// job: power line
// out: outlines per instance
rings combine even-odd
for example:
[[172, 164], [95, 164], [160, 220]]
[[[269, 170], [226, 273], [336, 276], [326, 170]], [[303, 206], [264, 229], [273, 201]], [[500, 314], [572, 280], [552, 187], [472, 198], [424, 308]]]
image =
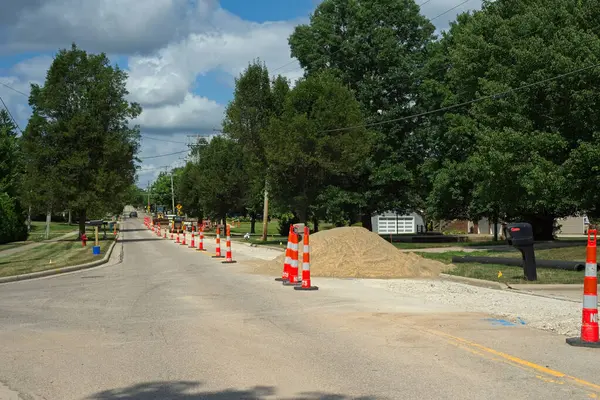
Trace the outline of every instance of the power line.
[[185, 151], [181, 151], [172, 153], [163, 154], [154, 156], [144, 157], [139, 158], [142, 160], [144, 160], [156, 158], [162, 157], [179, 154], [186, 153], [190, 150], [183, 150]]
[[430, 19], [429, 21], [432, 21], [454, 10], [472, 0], [464, 0], [464, 1], [451, 8], [440, 14]]
[[417, 5], [420, 7], [422, 7], [422, 6], [427, 4], [433, 0], [427, 0], [422, 3]]
[[146, 134], [141, 134], [142, 138], [144, 138], [157, 141], [171, 143], [183, 144], [187, 144], [187, 142], [178, 141], [174, 141], [162, 139], [157, 138], [145, 135]]
[[9, 85], [2, 82], [0, 82], [0, 86], [1, 85], [9, 89], [26, 97], [30, 97], [27, 94], [14, 88]]
[[584, 67], [565, 73], [549, 78], [545, 79], [502, 92], [496, 93], [461, 103], [404, 117], [397, 118], [365, 124], [325, 130], [321, 131], [322, 133], [329, 132], [334, 132], [381, 125], [424, 116], [454, 109], [489, 99], [495, 99], [506, 95], [515, 92], [535, 86], [588, 70], [595, 68], [600, 66], [600, 62], [589, 66]]
[[23, 132], [13, 116], [12, 115], [9, 109], [1, 96], [0, 97], [0, 101], [4, 107], [8, 114], [11, 119], [22, 135], [23, 133]]

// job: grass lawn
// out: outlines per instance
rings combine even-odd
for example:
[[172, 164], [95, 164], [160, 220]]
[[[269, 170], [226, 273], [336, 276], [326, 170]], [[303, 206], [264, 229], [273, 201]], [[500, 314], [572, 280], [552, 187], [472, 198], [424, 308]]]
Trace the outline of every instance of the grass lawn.
[[41, 271], [86, 263], [102, 258], [114, 240], [106, 239], [108, 240], [100, 240], [101, 256], [93, 256], [92, 251], [93, 241], [88, 242], [88, 246], [83, 247], [80, 241], [72, 240], [63, 240], [51, 243], [43, 244], [37, 247], [14, 254], [5, 256], [0, 256], [0, 277]]
[[[15, 242], [0, 244], [0, 252], [36, 242], [40, 242], [45, 240], [45, 222], [41, 221], [32, 221], [31, 231], [26, 241]], [[55, 239], [71, 232], [78, 231], [78, 226], [60, 222], [51, 222], [49, 240]], [[92, 227], [86, 227], [86, 230], [88, 237], [93, 237], [93, 233], [94, 231]], [[102, 230], [100, 230], [100, 234], [102, 235]]]
[[[397, 242], [391, 243], [395, 246], [400, 249], [416, 249], [433, 248], [456, 247], [467, 247], [471, 248], [484, 247], [505, 246], [507, 245], [506, 241], [501, 240], [497, 241], [480, 241], [462, 242], [440, 243], [419, 243]], [[581, 243], [582, 238], [562, 238], [562, 239], [555, 241], [561, 243], [573, 241], [580, 241]]]
[[[241, 234], [250, 233], [250, 222], [241, 222], [239, 228], [237, 226], [231, 228], [231, 233]], [[278, 221], [271, 221], [268, 225], [268, 235], [278, 235]], [[255, 227], [256, 231], [256, 235], [260, 236], [262, 233], [262, 220], [256, 222]], [[227, 222], [230, 223], [232, 222]]]
[[0, 252], [4, 250], [6, 250], [18, 247], [31, 243], [32, 242], [25, 241], [21, 241], [23, 242], [14, 242], [2, 244], [0, 244]]
[[[287, 241], [287, 236], [283, 237], [279, 235], [279, 228], [278, 221], [273, 221], [269, 222], [268, 227], [268, 240], [266, 243], [260, 240], [262, 233], [262, 221], [257, 221], [255, 228], [256, 230], [256, 234], [251, 235], [252, 239], [250, 241], [257, 244], [277, 244], [278, 246], [280, 240]], [[250, 222], [241, 222], [239, 228], [235, 227], [231, 227], [231, 233], [234, 234], [242, 235], [250, 232]], [[327, 230], [335, 227], [331, 224], [327, 223], [321, 223], [319, 226], [319, 230]]]
[[456, 247], [487, 247], [507, 245], [505, 241], [479, 241], [477, 242], [455, 242], [433, 243], [422, 243], [400, 242], [393, 242], [392, 244], [396, 247], [400, 249], [414, 249], [433, 248]]
[[[52, 239], [74, 231], [78, 231], [78, 226], [73, 224], [69, 225], [68, 223], [58, 222], [51, 222], [50, 229], [49, 239]], [[30, 235], [29, 233], [28, 241], [40, 241], [45, 240], [45, 228], [46, 224], [45, 221], [32, 221], [31, 230]]]
[[[532, 283], [544, 284], [557, 283], [570, 284], [574, 283], [579, 284], [583, 283], [584, 272], [557, 270], [542, 268], [537, 269], [538, 280], [534, 282], [528, 282], [523, 279], [523, 269], [520, 267], [490, 264], [456, 263], [454, 269], [445, 272], [449, 274], [493, 281], [511, 283]], [[586, 256], [586, 250], [585, 246], [569, 247], [540, 250], [536, 251], [536, 258], [543, 259], [584, 261]], [[451, 252], [433, 253], [418, 252], [416, 253], [426, 258], [437, 260], [450, 265], [453, 256], [463, 256], [470, 255], [492, 257], [522, 257], [518, 251], [503, 252], [485, 251], [480, 251], [468, 253], [461, 251], [449, 251]], [[498, 277], [500, 271], [503, 275]]]

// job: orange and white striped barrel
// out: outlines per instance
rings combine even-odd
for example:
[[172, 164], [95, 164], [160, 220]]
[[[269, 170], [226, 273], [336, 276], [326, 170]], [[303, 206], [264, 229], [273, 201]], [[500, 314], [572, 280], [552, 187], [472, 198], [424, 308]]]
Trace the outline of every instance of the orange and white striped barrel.
[[216, 247], [215, 256], [212, 257], [215, 258], [223, 258], [222, 254], [221, 253], [220, 231], [220, 227], [218, 226], [217, 225], [216, 232]]
[[300, 287], [294, 287], [295, 290], [318, 290], [318, 287], [311, 285], [310, 266], [310, 254], [309, 233], [309, 229], [306, 225], [304, 228], [303, 249], [302, 277], [302, 283]]
[[581, 340], [589, 342], [599, 342], [598, 308], [597, 285], [597, 259], [596, 230], [590, 230], [588, 233], [588, 240], [586, 261], [584, 282], [583, 313], [581, 333]]
[[167, 229], [164, 229], [163, 235], [163, 239], [167, 239]]
[[206, 249], [204, 247], [204, 227], [202, 226], [201, 228], [200, 226], [199, 237], [198, 251], [206, 251]]
[[298, 236], [295, 232], [292, 234], [291, 251], [291, 256], [289, 274], [289, 278], [287, 282], [283, 282], [283, 285], [292, 286], [299, 285], [298, 274], [298, 249], [299, 251], [298, 242]]
[[593, 347], [600, 348], [599, 328], [598, 321], [597, 272], [597, 229], [588, 230], [588, 237], [586, 261], [585, 268], [582, 319], [581, 334], [580, 338], [567, 338], [566, 341], [569, 345], [584, 347]]
[[181, 243], [181, 245], [186, 245], [186, 238], [187, 234], [185, 230], [183, 230], [183, 239]]
[[275, 281], [278, 281], [285, 282], [289, 280], [289, 274], [291, 259], [291, 237], [293, 233], [293, 227], [291, 224], [290, 227], [288, 235], [287, 245], [285, 253], [285, 257], [284, 262], [282, 274], [281, 278], [275, 278]]
[[179, 232], [177, 232], [176, 241], [176, 243], [180, 243], [180, 236]]
[[226, 259], [221, 263], [234, 263], [237, 262], [233, 260], [232, 256], [231, 241], [231, 237], [230, 226], [229, 223], [226, 227]]

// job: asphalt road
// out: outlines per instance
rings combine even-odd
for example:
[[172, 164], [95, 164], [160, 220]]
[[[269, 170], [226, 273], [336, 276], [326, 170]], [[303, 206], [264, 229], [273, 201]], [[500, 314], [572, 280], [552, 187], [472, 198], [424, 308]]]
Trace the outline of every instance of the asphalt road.
[[[598, 398], [600, 381], [596, 373], [600, 352], [565, 346], [564, 337], [523, 327], [489, 323], [485, 315], [463, 314], [444, 306], [426, 305], [414, 297], [399, 302], [396, 297], [353, 280], [315, 279], [320, 288], [318, 292], [297, 292], [273, 281], [273, 277], [245, 274], [243, 262], [226, 266], [208, 255], [157, 238], [143, 228], [142, 218], [126, 221], [123, 236], [124, 262], [81, 272], [0, 286], [0, 399], [40, 399], [51, 400], [90, 399], [166, 399], [181, 400], [204, 399], [329, 399], [581, 399]], [[249, 253], [239, 250], [241, 262]]]

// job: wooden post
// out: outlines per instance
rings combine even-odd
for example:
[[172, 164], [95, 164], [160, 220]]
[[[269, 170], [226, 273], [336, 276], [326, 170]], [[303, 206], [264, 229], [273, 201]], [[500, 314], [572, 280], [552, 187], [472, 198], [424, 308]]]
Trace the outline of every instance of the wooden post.
[[268, 190], [267, 181], [265, 178], [264, 198], [263, 203], [264, 201], [263, 208], [263, 221], [262, 238], [261, 236], [262, 241], [267, 241], [268, 231], [268, 210], [269, 206], [268, 201]]
[[95, 233], [95, 246], [98, 246], [99, 244], [99, 228], [97, 225], [94, 227]]

